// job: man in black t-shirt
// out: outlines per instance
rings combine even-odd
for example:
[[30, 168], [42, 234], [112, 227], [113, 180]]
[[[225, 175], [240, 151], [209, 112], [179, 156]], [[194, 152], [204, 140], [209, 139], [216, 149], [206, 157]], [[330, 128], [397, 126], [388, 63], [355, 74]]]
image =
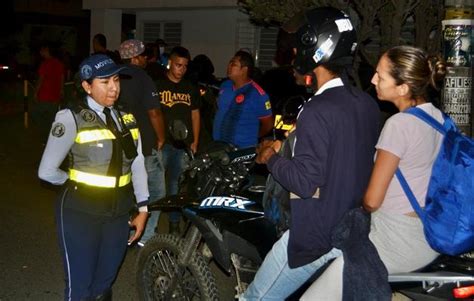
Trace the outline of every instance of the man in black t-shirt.
[[[120, 56], [128, 68], [123, 72], [125, 76], [121, 80], [121, 92], [118, 102], [119, 106], [123, 106], [124, 110], [132, 113], [136, 118], [140, 132], [142, 144], [142, 151], [145, 158], [145, 165], [148, 177], [149, 201], [154, 201], [165, 196], [162, 188], [160, 168], [160, 162], [159, 149], [162, 145], [165, 137], [164, 132], [163, 117], [155, 84], [151, 78], [144, 69], [147, 63], [144, 45], [142, 41], [131, 39], [123, 42], [120, 46]], [[154, 235], [160, 212], [155, 211], [150, 214], [142, 239], [137, 243], [141, 246], [150, 238]]]
[[[179, 141], [174, 141], [170, 134], [170, 127], [175, 120], [180, 120], [184, 123], [188, 130], [188, 134], [184, 143], [193, 153], [197, 152], [200, 130], [200, 95], [197, 86], [184, 78], [190, 58], [189, 52], [185, 47], [178, 46], [172, 49], [169, 58], [169, 68], [166, 74], [165, 78], [156, 81], [162, 111], [164, 115], [165, 127], [165, 141], [161, 148], [162, 170], [162, 186], [167, 195], [174, 195], [178, 193], [178, 184], [179, 178], [183, 170], [186, 158], [185, 146]], [[179, 232], [179, 227], [180, 213], [174, 212], [169, 215], [170, 225], [170, 232], [176, 233]]]

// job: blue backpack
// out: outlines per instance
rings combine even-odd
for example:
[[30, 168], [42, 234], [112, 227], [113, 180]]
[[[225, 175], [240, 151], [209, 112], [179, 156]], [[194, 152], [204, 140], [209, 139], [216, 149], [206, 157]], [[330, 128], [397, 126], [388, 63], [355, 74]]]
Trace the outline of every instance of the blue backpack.
[[423, 120], [444, 135], [441, 147], [433, 166], [426, 197], [425, 208], [421, 208], [399, 168], [395, 173], [411, 204], [423, 223], [425, 237], [432, 249], [440, 253], [455, 256], [470, 251], [474, 249], [474, 140], [462, 134], [448, 116], [444, 114], [445, 122], [441, 124], [428, 114], [419, 108], [411, 108], [404, 112], [413, 115]]

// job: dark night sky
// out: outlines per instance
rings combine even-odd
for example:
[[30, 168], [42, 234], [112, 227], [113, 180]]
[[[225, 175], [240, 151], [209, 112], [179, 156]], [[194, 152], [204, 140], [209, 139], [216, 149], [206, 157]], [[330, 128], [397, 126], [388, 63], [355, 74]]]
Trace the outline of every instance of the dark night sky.
[[0, 23], [0, 34], [3, 35], [8, 34], [11, 30], [11, 24], [13, 24], [15, 19], [14, 12], [14, 0], [3, 0], [1, 4]]

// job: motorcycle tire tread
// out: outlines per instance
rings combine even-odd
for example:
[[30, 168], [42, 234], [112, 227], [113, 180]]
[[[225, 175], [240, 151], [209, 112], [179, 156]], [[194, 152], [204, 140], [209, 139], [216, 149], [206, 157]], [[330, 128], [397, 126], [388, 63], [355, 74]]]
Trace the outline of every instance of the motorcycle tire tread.
[[[183, 244], [183, 240], [175, 235], [167, 234], [157, 234], [149, 240], [147, 242], [143, 248], [141, 248], [136, 260], [136, 280], [139, 299], [148, 301], [155, 300], [160, 300], [153, 296], [150, 299], [150, 294], [147, 293], [145, 289], [140, 289], [145, 287], [145, 277], [144, 273], [146, 270], [144, 267], [150, 264], [149, 261], [158, 250], [168, 249], [173, 253], [182, 256]], [[201, 295], [201, 300], [206, 301], [215, 301], [219, 300], [218, 292], [214, 276], [210, 270], [209, 266], [203, 256], [198, 252], [194, 251], [191, 257], [190, 263], [187, 267], [196, 281]]]

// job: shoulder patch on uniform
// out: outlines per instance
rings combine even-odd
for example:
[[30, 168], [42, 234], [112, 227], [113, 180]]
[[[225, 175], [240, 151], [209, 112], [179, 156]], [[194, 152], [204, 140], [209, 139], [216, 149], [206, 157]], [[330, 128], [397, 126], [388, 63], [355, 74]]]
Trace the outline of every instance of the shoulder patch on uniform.
[[58, 138], [64, 135], [65, 131], [65, 127], [64, 124], [60, 123], [55, 123], [57, 124], [54, 124], [51, 131], [51, 135]]
[[268, 99], [265, 103], [265, 106], [266, 110], [272, 109], [271, 108], [271, 103]]
[[259, 93], [261, 95], [265, 95], [266, 93], [263, 89], [263, 88], [259, 86], [256, 82], [252, 81], [252, 84]]
[[96, 120], [96, 116], [94, 112], [88, 109], [83, 109], [82, 111], [81, 109], [80, 115], [83, 120], [87, 122], [92, 122]]

